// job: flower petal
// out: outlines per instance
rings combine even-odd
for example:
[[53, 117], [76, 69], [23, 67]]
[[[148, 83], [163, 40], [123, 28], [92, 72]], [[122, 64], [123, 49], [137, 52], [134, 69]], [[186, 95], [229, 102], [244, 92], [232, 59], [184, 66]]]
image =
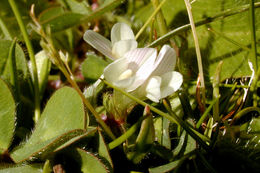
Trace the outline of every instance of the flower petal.
[[174, 71], [166, 73], [161, 76], [162, 81], [161, 86], [161, 98], [162, 98], [166, 97], [175, 92], [179, 89], [182, 84], [183, 80], [183, 77], [179, 72]]
[[101, 35], [91, 30], [87, 30], [84, 34], [83, 39], [89, 44], [97, 50], [114, 61], [115, 57], [112, 53], [112, 45], [110, 41]]
[[122, 40], [120, 41], [114, 43], [116, 44], [113, 44], [112, 51], [113, 55], [115, 55], [115, 57], [119, 58], [121, 57], [127, 52], [136, 48], [137, 48], [137, 42], [134, 40]]
[[133, 32], [129, 26], [127, 24], [123, 23], [119, 23], [115, 24], [112, 28], [111, 33], [111, 41], [113, 46], [116, 42], [123, 40], [135, 40], [135, 37]]
[[161, 97], [161, 92], [160, 88], [162, 80], [161, 77], [157, 76], [154, 76], [150, 78], [146, 86], [146, 90], [145, 88], [146, 93], [146, 97], [155, 102], [159, 102], [159, 100]]
[[140, 57], [137, 56], [131, 57], [134, 63], [130, 64], [129, 63], [129, 67], [131, 64], [133, 67], [131, 67], [133, 70], [135, 64], [136, 65], [138, 66], [134, 69], [137, 70], [134, 77], [135, 78], [134, 81], [131, 86], [128, 87], [126, 91], [129, 92], [133, 91], [134, 90], [144, 83], [146, 80], [152, 73], [154, 69], [153, 70], [153, 65], [155, 61], [157, 53], [156, 49], [150, 48], [145, 48], [143, 49], [148, 51], [147, 52], [143, 52], [139, 54]]
[[152, 75], [160, 76], [161, 75], [168, 72], [173, 70], [175, 66], [176, 62], [176, 54], [175, 50], [168, 45], [164, 45], [159, 53], [159, 54], [154, 65], [155, 70], [154, 71]]
[[141, 67], [148, 58], [156, 56], [157, 52], [156, 53], [156, 49], [152, 48], [138, 48], [133, 50], [132, 50], [126, 53], [124, 56], [124, 57], [128, 59], [126, 60], [130, 63], [129, 64], [128, 68], [134, 71], [135, 72]]
[[128, 66], [128, 62], [126, 58], [122, 58], [118, 59], [107, 66], [104, 70], [104, 78], [109, 82], [113, 84], [117, 81], [118, 81], [121, 74], [126, 71]]

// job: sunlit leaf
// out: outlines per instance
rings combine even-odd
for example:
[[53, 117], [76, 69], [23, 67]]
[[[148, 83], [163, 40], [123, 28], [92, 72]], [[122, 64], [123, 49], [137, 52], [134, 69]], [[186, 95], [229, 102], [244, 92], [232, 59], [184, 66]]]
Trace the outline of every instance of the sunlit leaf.
[[42, 165], [38, 164], [34, 164], [30, 165], [21, 165], [13, 167], [14, 166], [7, 168], [0, 168], [0, 173], [42, 173]]
[[[83, 104], [80, 97], [77, 92], [73, 89], [68, 87], [64, 87], [56, 92], [50, 99], [47, 104], [30, 138], [26, 141], [20, 147], [16, 149], [12, 152], [11, 156], [15, 162], [19, 162], [29, 158], [29, 157], [40, 154], [42, 154], [37, 152], [44, 152], [41, 150], [48, 150], [45, 148], [51, 145], [56, 146], [58, 142], [64, 143], [76, 136], [83, 134], [84, 130], [75, 130], [84, 128], [84, 109]], [[54, 151], [55, 147], [52, 147]]]

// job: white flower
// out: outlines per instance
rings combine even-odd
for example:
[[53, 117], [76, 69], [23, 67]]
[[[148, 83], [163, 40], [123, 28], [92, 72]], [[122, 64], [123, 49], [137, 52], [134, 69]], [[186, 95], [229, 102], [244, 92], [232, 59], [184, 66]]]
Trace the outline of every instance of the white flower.
[[156, 49], [152, 48], [139, 48], [132, 50], [128, 52], [121, 58], [108, 65], [104, 70], [104, 76], [107, 81], [124, 90], [127, 92], [132, 92], [136, 96], [140, 98], [146, 97], [155, 102], [159, 102], [160, 99], [168, 96], [174, 92], [179, 89], [183, 81], [183, 78], [181, 74], [173, 70], [175, 66], [176, 62], [176, 54], [174, 50], [167, 45], [164, 45], [158, 55]]
[[134, 33], [128, 25], [124, 23], [117, 23], [112, 27], [111, 34], [111, 41], [99, 34], [91, 30], [88, 30], [85, 32], [83, 37], [85, 41], [97, 50], [106, 56], [113, 60], [117, 59], [121, 57], [127, 52], [136, 48], [137, 48], [137, 43], [135, 39]]

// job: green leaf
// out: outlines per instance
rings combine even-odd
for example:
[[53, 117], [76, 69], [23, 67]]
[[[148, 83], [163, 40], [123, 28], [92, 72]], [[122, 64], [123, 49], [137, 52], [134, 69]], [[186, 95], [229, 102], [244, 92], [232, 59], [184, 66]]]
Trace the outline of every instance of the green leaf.
[[49, 21], [47, 20], [51, 20], [51, 19], [63, 14], [64, 14], [64, 9], [61, 7], [53, 7], [49, 8], [45, 10], [39, 15], [38, 20], [42, 23]]
[[102, 15], [106, 12], [113, 9], [122, 3], [122, 1], [120, 0], [114, 0], [103, 6], [101, 7], [96, 10], [90, 14], [84, 15], [78, 13], [72, 12], [66, 12], [63, 14], [57, 16], [49, 20], [45, 21], [41, 23], [45, 29], [48, 26], [50, 26], [52, 32], [56, 32], [64, 30], [78, 25], [82, 23], [86, 23], [95, 19], [96, 19]]
[[194, 150], [195, 150], [197, 145], [195, 140], [189, 135], [187, 133], [185, 130], [183, 130], [179, 140], [179, 142], [175, 149], [173, 151], [174, 156], [184, 155]]
[[46, 20], [40, 23], [42, 24], [44, 28], [49, 27], [50, 27], [52, 32], [56, 32], [64, 30], [69, 28], [73, 26], [76, 26], [83, 17], [83, 15], [81, 14], [70, 12], [66, 12], [64, 13], [59, 15], [52, 18], [48, 20]]
[[81, 135], [77, 136], [73, 138], [72, 138], [65, 143], [61, 145], [54, 150], [54, 152], [57, 152], [63, 149], [64, 149], [69, 146], [76, 142], [77, 142], [87, 137], [91, 136], [95, 134], [97, 130], [97, 128], [88, 128], [86, 132]]
[[93, 172], [100, 173], [106, 173], [111, 172], [107, 170], [106, 166], [102, 163], [100, 159], [99, 159], [95, 156], [89, 152], [86, 151], [81, 149], [77, 149], [77, 151], [80, 156], [82, 164], [81, 169], [82, 172], [85, 173], [95, 173]]
[[[221, 14], [225, 11], [230, 11], [244, 8], [243, 5], [248, 4], [248, 1], [225, 0], [225, 2], [219, 1], [196, 0], [192, 4], [192, 12], [195, 22], [200, 21], [203, 19], [208, 19], [211, 23], [196, 28], [197, 33], [199, 40], [200, 48], [203, 60], [204, 75], [209, 79], [213, 76], [220, 61], [223, 61], [223, 64], [221, 74], [221, 81], [227, 78], [247, 76], [252, 74], [247, 61], [250, 60], [250, 54], [241, 47], [229, 41], [220, 35], [214, 34], [207, 29], [212, 28], [234, 41], [245, 47], [250, 47], [251, 43], [251, 39], [249, 19], [249, 12], [246, 10], [235, 15], [227, 15], [222, 17]], [[192, 33], [186, 30], [185, 32], [179, 32], [180, 37], [176, 35], [171, 38], [176, 39], [181, 39], [181, 45], [179, 50], [180, 54], [180, 70], [186, 79], [196, 79], [198, 74], [195, 49]], [[166, 1], [162, 8], [169, 30], [179, 29], [189, 23], [187, 12], [183, 0], [178, 0], [174, 1]], [[138, 19], [145, 22], [152, 12], [150, 3], [148, 5], [139, 10], [136, 15], [136, 19]], [[256, 35], [259, 35], [260, 31], [259, 22], [255, 22], [256, 28]], [[259, 8], [255, 8], [255, 18], [258, 19], [260, 15], [260, 11]], [[257, 44], [257, 49], [260, 50], [260, 44]], [[218, 17], [211, 18], [215, 16]], [[257, 42], [259, 42], [258, 38]]]
[[140, 131], [137, 137], [136, 142], [136, 146], [138, 151], [142, 152], [146, 152], [149, 147], [148, 146], [152, 144], [154, 142], [155, 138], [155, 131], [153, 121], [153, 117], [149, 109], [149, 107], [146, 107], [145, 110], [144, 116], [147, 116], [147, 118], [143, 120], [141, 126]]
[[[81, 99], [77, 92], [73, 89], [68, 87], [63, 87], [56, 92], [50, 99], [47, 104], [30, 138], [21, 146], [14, 151], [11, 156], [15, 162], [19, 162], [27, 159], [30, 157], [41, 153], [44, 148], [52, 144], [53, 145], [59, 142], [64, 143], [76, 136], [83, 134], [84, 130], [74, 130], [77, 129], [84, 129], [84, 118], [85, 114], [84, 111], [84, 107]], [[52, 147], [53, 149], [56, 147]]]
[[135, 150], [133, 152], [129, 152], [127, 156], [128, 156], [129, 160], [131, 160], [135, 163], [139, 163], [151, 149], [153, 143], [155, 139], [155, 131], [153, 121], [153, 117], [149, 107], [147, 106], [144, 111], [144, 115], [142, 115], [146, 118], [142, 121], [141, 127], [134, 146]]
[[[197, 32], [198, 36], [203, 59], [204, 71], [209, 77], [213, 76], [220, 61], [224, 61], [223, 62], [222, 70], [220, 75], [222, 80], [232, 77], [238, 77], [247, 76], [253, 74], [249, 67], [248, 61], [250, 60], [249, 52], [220, 36], [212, 33], [208, 29], [209, 27], [221, 33], [230, 39], [244, 46], [249, 46], [251, 42], [250, 28], [249, 21], [249, 15], [247, 11], [235, 15], [227, 17], [212, 23], [204, 27], [198, 27]], [[216, 15], [226, 10], [234, 8], [238, 8], [247, 3], [246, 1], [241, 1], [229, 0], [224, 3], [220, 1], [213, 1], [199, 0], [192, 4], [192, 9], [195, 21], [207, 17]], [[193, 66], [190, 73], [197, 73], [197, 67], [194, 67], [192, 60], [194, 58], [196, 58], [194, 52], [194, 45], [192, 35], [191, 33], [187, 38], [189, 43], [188, 48], [184, 47], [180, 50], [183, 62], [187, 66], [187, 62], [191, 62], [188, 66]], [[257, 27], [256, 35], [260, 33], [259, 27], [259, 23], [256, 22], [256, 29]], [[255, 9], [257, 19], [260, 16], [259, 9]], [[259, 43], [258, 46], [259, 49]]]
[[3, 150], [7, 150], [11, 143], [13, 137], [15, 126], [15, 115], [16, 111], [15, 102], [11, 92], [10, 91], [8, 87], [2, 79], [0, 77], [0, 135], [0, 153], [2, 149]]
[[37, 68], [38, 73], [39, 87], [40, 95], [42, 96], [44, 92], [48, 79], [48, 77], [51, 67], [51, 62], [45, 51], [41, 50], [43, 51], [38, 52], [35, 56]]
[[65, 4], [66, 2], [66, 6], [73, 12], [83, 14], [89, 14], [92, 10], [91, 11], [91, 6], [89, 5], [87, 1], [83, 1], [79, 2], [75, 0], [62, 0]]
[[251, 133], [260, 133], [260, 118], [252, 118], [252, 119], [249, 124], [248, 128], [248, 132]]
[[170, 121], [163, 117], [157, 117], [159, 118], [155, 118], [154, 121], [155, 135], [158, 142], [163, 146], [169, 149], [171, 149], [171, 143], [169, 133], [169, 129]]
[[82, 64], [82, 71], [83, 75], [86, 79], [87, 81], [92, 82], [96, 81], [103, 73], [104, 68], [109, 64], [108, 62], [104, 60], [100, 57], [97, 56], [93, 54], [89, 54], [91, 55], [88, 55], [84, 62]]
[[171, 171], [181, 164], [182, 163], [182, 159], [179, 160], [178, 160], [168, 163], [168, 164], [153, 168], [149, 168], [149, 173], [165, 173]]
[[[11, 46], [12, 42], [11, 40], [0, 40], [0, 76], [1, 76], [6, 79], [9, 79], [10, 77], [10, 70], [7, 62], [8, 60], [8, 56], [9, 50]], [[28, 74], [28, 69], [27, 64], [24, 53], [21, 47], [17, 44], [16, 43], [15, 50], [15, 56], [17, 68], [17, 70], [19, 74], [19, 79], [26, 78]]]
[[110, 165], [112, 169], [113, 167], [113, 165], [112, 160], [110, 156], [108, 148], [100, 131], [98, 131], [99, 137], [99, 143], [98, 150], [99, 156], [106, 160]]
[[4, 169], [0, 168], [0, 173], [42, 173], [42, 165], [38, 164], [33, 164], [29, 165], [20, 165], [15, 167], [5, 168]]

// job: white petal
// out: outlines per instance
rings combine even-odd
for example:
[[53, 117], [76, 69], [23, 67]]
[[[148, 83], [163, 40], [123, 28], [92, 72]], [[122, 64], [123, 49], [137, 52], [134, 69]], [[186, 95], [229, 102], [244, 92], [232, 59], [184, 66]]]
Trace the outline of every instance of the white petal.
[[134, 78], [135, 77], [130, 77], [122, 80], [118, 80], [113, 83], [114, 85], [120, 88], [125, 90], [130, 86], [133, 84]]
[[173, 71], [171, 72], [166, 73], [161, 76], [162, 80], [161, 87], [161, 98], [162, 98], [166, 97], [175, 92], [181, 87], [183, 81], [183, 77], [179, 72]]
[[128, 62], [126, 58], [121, 58], [119, 59], [118, 59], [107, 66], [104, 70], [104, 78], [109, 82], [113, 84], [114, 83], [119, 80], [119, 76], [124, 72], [126, 71], [128, 66]]
[[161, 97], [161, 93], [160, 88], [162, 80], [161, 77], [157, 76], [154, 76], [150, 78], [146, 86], [146, 97], [155, 102], [159, 102], [159, 100]]
[[146, 60], [152, 56], [152, 57], [156, 56], [156, 49], [152, 48], [139, 48], [132, 50], [128, 52], [124, 55], [125, 59], [126, 57], [129, 63], [129, 65], [128, 67], [135, 72], [143, 65]]
[[159, 54], [156, 60], [154, 67], [155, 69], [152, 75], [160, 76], [161, 75], [168, 72], [173, 70], [175, 66], [176, 62], [176, 54], [175, 50], [168, 45], [164, 45], [159, 53]]
[[83, 39], [89, 44], [97, 50], [106, 56], [113, 60], [115, 59], [114, 55], [112, 53], [112, 45], [110, 41], [101, 35], [91, 30], [87, 30], [84, 34]]
[[114, 56], [115, 54], [115, 57], [119, 58], [121, 57], [127, 52], [136, 48], [137, 48], [137, 42], [134, 40], [122, 40], [120, 41], [119, 41], [114, 44], [113, 43], [112, 52]]
[[[157, 54], [156, 49], [153, 49], [151, 50], [142, 56], [140, 57], [143, 57], [138, 59], [137, 56], [135, 59], [139, 68], [138, 69], [135, 74], [135, 79], [132, 85], [127, 88], [127, 91], [130, 92], [134, 90], [144, 83], [146, 81], [153, 71], [154, 70], [153, 67], [156, 57]], [[144, 59], [145, 60], [144, 62], [140, 62], [140, 59]], [[136, 65], [133, 62], [132, 66]], [[146, 49], [148, 49], [147, 47]]]
[[115, 24], [112, 28], [111, 33], [111, 41], [113, 46], [116, 42], [123, 40], [131, 40], [131, 39], [135, 40], [135, 37], [133, 32], [129, 26], [127, 24], [123, 23], [119, 23]]

